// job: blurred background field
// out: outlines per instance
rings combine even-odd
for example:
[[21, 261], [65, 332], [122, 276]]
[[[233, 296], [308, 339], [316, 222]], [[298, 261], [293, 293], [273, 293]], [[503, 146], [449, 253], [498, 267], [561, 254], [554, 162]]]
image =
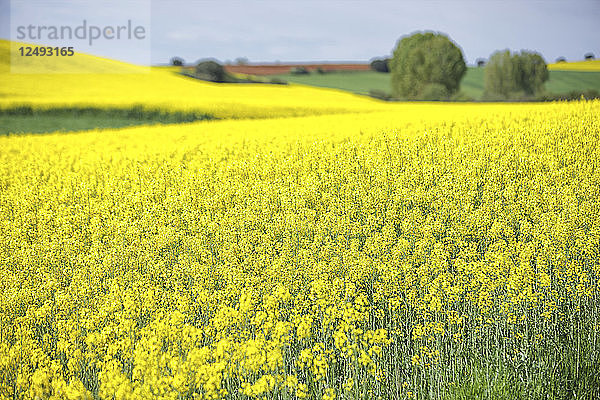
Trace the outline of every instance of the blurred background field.
[[[390, 85], [390, 75], [374, 71], [336, 71], [323, 74], [314, 73], [307, 75], [281, 74], [274, 76], [293, 83], [346, 90], [353, 93], [368, 94], [374, 90], [389, 91]], [[550, 91], [557, 93], [568, 93], [572, 91], [600, 90], [600, 71], [594, 70], [590, 71], [573, 68], [564, 70], [550, 69], [550, 77], [545, 87]], [[467, 95], [476, 100], [480, 100], [484, 90], [484, 69], [477, 67], [469, 67], [466, 74], [461, 83], [461, 90]]]

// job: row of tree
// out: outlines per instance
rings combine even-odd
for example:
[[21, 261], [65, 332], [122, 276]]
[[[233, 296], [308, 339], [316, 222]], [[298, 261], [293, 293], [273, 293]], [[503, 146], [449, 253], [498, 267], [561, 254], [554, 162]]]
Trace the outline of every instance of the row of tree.
[[[377, 59], [370, 64], [375, 71], [391, 72], [392, 96], [400, 99], [415, 100], [444, 100], [460, 98], [460, 83], [467, 70], [463, 54], [460, 48], [444, 34], [425, 32], [404, 37], [398, 42], [391, 59]], [[494, 53], [485, 66], [485, 83], [484, 98], [488, 100], [519, 99], [532, 98], [544, 92], [544, 83], [550, 78], [546, 63], [541, 55], [535, 52], [525, 51], [514, 53], [506, 50]]]
[[[371, 61], [370, 65], [371, 69], [378, 72], [389, 73], [390, 71], [389, 67], [391, 59], [389, 58], [376, 58]], [[486, 64], [486, 60], [482, 58], [477, 58], [476, 63], [477, 67], [484, 67]], [[595, 60], [595, 56], [592, 52], [584, 54], [584, 58], [586, 61]], [[557, 63], [562, 63], [567, 62], [567, 59], [564, 57], [559, 57], [554, 61]]]
[[[423, 32], [404, 37], [399, 40], [391, 58], [378, 59], [372, 60], [371, 67], [377, 71], [391, 73], [391, 97], [398, 99], [413, 100], [469, 100], [460, 93], [460, 83], [467, 70], [463, 54], [460, 48], [444, 34], [429, 32]], [[493, 53], [488, 62], [478, 61], [479, 66], [485, 66], [484, 77], [484, 100], [518, 100], [551, 98], [555, 95], [544, 92], [544, 83], [549, 79], [549, 72], [545, 61], [539, 53], [527, 51], [512, 53], [508, 50]], [[204, 60], [196, 65], [194, 77], [215, 82], [237, 82], [241, 80], [227, 74], [223, 66], [213, 60]], [[175, 57], [170, 61], [174, 65], [184, 65], [183, 59]], [[291, 73], [296, 74], [309, 73], [305, 68], [298, 68]], [[382, 92], [375, 96], [389, 99], [390, 95]], [[593, 53], [586, 55], [586, 59], [594, 59]], [[284, 83], [272, 81], [271, 83]]]
[[[584, 58], [586, 61], [595, 60], [595, 56], [593, 53], [589, 52], [584, 55]], [[562, 63], [567, 61], [568, 60], [564, 57], [559, 57], [555, 60], [557, 64], [558, 63]]]

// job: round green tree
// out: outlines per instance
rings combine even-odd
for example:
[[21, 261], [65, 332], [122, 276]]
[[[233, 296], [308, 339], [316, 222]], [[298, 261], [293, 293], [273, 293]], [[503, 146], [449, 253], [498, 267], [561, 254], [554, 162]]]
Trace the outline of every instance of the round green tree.
[[536, 52], [522, 51], [519, 53], [512, 53], [508, 50], [494, 52], [490, 58], [488, 63], [485, 68], [484, 79], [485, 89], [484, 94], [484, 98], [492, 100], [497, 99], [518, 99], [530, 97], [537, 95], [543, 92], [544, 88], [544, 83], [549, 79], [549, 74], [546, 63], [542, 56]]
[[460, 82], [467, 70], [462, 52], [459, 47], [446, 36], [438, 33], [427, 32], [425, 33], [418, 33], [402, 38], [398, 43], [390, 63], [392, 87], [392, 92], [395, 97], [407, 99], [423, 99], [427, 96], [429, 101], [432, 93], [439, 93], [443, 97], [436, 100], [442, 100], [457, 92], [460, 86]]

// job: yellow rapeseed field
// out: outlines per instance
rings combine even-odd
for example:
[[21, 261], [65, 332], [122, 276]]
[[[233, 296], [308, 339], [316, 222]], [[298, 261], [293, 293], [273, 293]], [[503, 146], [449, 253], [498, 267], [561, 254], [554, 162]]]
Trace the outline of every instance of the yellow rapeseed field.
[[[599, 364], [600, 182], [600, 101], [536, 104], [386, 104], [332, 91], [298, 87], [222, 86], [187, 81], [155, 71], [142, 77], [83, 75], [73, 82], [61, 75], [34, 77], [3, 75], [1, 105], [91, 104], [98, 106], [132, 103], [170, 108], [198, 108], [238, 119], [112, 130], [0, 137], [0, 398], [133, 399], [296, 399], [555, 398], [562, 397], [593, 398], [600, 393], [595, 371]], [[124, 84], [123, 92], [109, 94], [109, 85]], [[270, 114], [280, 118], [255, 119]]]
[[[8, 41], [0, 39], [0, 109], [32, 104], [39, 108], [76, 107], [101, 107], [128, 108], [136, 106], [153, 109], [203, 112], [218, 118], [263, 118], [380, 110], [385, 107], [385, 103], [340, 91], [293, 85], [247, 84], [221, 84], [202, 81], [177, 74], [173, 69], [157, 67], [146, 68], [76, 53], [74, 59], [31, 57], [18, 65], [17, 73], [11, 73], [10, 58], [18, 58], [15, 44]], [[82, 71], [84, 66], [94, 73], [72, 73]], [[71, 73], [53, 73], [57, 70]]]
[[600, 60], [588, 60], [584, 61], [580, 61], [557, 63], [549, 64], [548, 67], [549, 70], [554, 70], [577, 71], [600, 71]]

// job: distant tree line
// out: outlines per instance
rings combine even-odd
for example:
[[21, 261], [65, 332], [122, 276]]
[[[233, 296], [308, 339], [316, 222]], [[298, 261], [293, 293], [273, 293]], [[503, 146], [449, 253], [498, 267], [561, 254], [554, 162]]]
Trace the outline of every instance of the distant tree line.
[[[593, 53], [589, 52], [584, 55], [584, 60], [587, 61], [595, 60], [595, 56]], [[555, 62], [558, 63], [568, 62], [567, 61], [567, 59], [565, 57], [561, 56], [561, 57], [556, 58]]]
[[[418, 32], [399, 39], [391, 58], [381, 57], [372, 60], [369, 65], [373, 71], [391, 74], [391, 93], [380, 91], [370, 91], [373, 97], [388, 100], [443, 100], [464, 101], [473, 100], [460, 92], [460, 83], [467, 70], [462, 50], [447, 35], [430, 32]], [[594, 91], [577, 92], [561, 95], [547, 93], [543, 86], [549, 78], [549, 72], [544, 58], [538, 53], [525, 50], [513, 53], [509, 50], [494, 52], [487, 61], [481, 58], [476, 60], [477, 67], [484, 68], [484, 91], [483, 100], [543, 100], [583, 98], [598, 98], [598, 93]], [[215, 60], [207, 59], [199, 61], [192, 72], [181, 72], [193, 77], [214, 82], [237, 82], [286, 83], [276, 78], [267, 81], [253, 77], [243, 77], [233, 76], [227, 72], [222, 64]], [[294, 75], [303, 75], [311, 73], [307, 68], [300, 66], [289, 71]], [[172, 57], [171, 65], [184, 67], [184, 60], [179, 57]], [[238, 65], [248, 64], [248, 59], [242, 57], [235, 60]], [[585, 53], [584, 60], [595, 60], [594, 53]], [[565, 57], [558, 57], [555, 62], [566, 62]], [[316, 71], [322, 74], [327, 72], [320, 68]]]
[[[391, 59], [378, 58], [371, 61], [371, 68], [376, 71], [391, 73], [391, 95], [380, 92], [370, 94], [381, 99], [422, 100], [468, 100], [468, 97], [460, 92], [460, 83], [467, 69], [462, 50], [445, 34], [429, 32], [419, 32], [401, 38], [398, 42]], [[493, 53], [487, 62], [482, 59], [477, 59], [477, 66], [484, 69], [484, 91], [483, 100], [499, 101], [508, 100], [546, 100], [580, 98], [597, 98], [597, 91], [575, 92], [563, 95], [558, 95], [546, 92], [544, 86], [549, 78], [549, 71], [545, 60], [539, 53], [525, 50], [512, 53], [508, 49]], [[594, 54], [586, 53], [585, 60], [595, 60]], [[556, 62], [566, 61], [563, 57]]]
[[278, 78], [265, 78], [248, 75], [235, 75], [228, 73], [223, 64], [214, 59], [205, 59], [199, 61], [193, 69], [187, 70], [186, 68], [182, 69], [181, 74], [198, 79], [219, 83], [258, 83], [279, 84], [277, 85], [287, 84], [287, 82]]

